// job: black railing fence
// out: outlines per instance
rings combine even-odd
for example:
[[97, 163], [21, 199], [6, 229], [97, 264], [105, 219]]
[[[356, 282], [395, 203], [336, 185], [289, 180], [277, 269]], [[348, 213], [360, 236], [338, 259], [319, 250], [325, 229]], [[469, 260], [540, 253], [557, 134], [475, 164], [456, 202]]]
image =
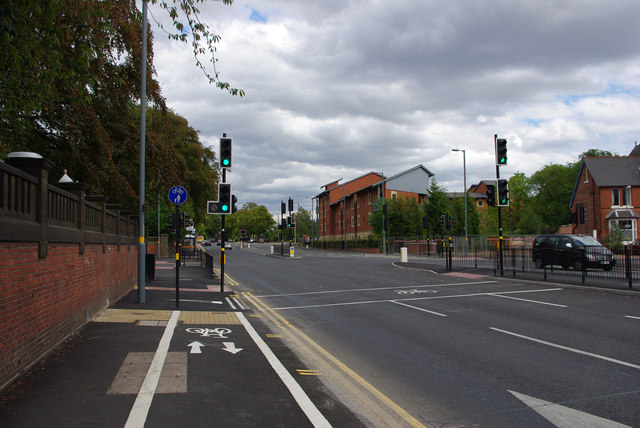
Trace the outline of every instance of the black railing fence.
[[[591, 279], [625, 283], [631, 288], [640, 284], [640, 253], [627, 245], [614, 249], [615, 265], [610, 264], [594, 267], [585, 264], [581, 266], [548, 264], [543, 267], [537, 267], [533, 257], [533, 242], [536, 236], [506, 236], [501, 239], [497, 236], [472, 236], [467, 239], [463, 236], [454, 236], [441, 238], [405, 237], [392, 237], [388, 239], [388, 253], [399, 254], [402, 247], [406, 247], [409, 256], [417, 256], [436, 263], [441, 258], [443, 264], [450, 257], [453, 266], [492, 269], [495, 275], [503, 275], [516, 276], [522, 273], [541, 273], [546, 281], [552, 274], [576, 277], [579, 282], [586, 283]], [[600, 251], [595, 249], [585, 249], [586, 252]], [[499, 255], [502, 248], [502, 257]]]

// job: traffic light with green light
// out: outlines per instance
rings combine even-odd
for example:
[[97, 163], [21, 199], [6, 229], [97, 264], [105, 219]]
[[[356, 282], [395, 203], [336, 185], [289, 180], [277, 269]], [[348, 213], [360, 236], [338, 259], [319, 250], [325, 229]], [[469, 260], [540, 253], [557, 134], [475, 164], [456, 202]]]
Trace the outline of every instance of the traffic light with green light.
[[497, 165], [507, 165], [507, 140], [505, 139], [497, 139], [496, 142], [496, 161]]
[[498, 179], [497, 190], [497, 194], [498, 198], [497, 203], [498, 206], [503, 207], [509, 206], [508, 182], [509, 180], [503, 179]]
[[232, 205], [231, 184], [224, 183], [220, 183], [218, 189], [218, 201], [207, 201], [207, 214], [231, 214], [232, 209]]
[[232, 138], [220, 138], [220, 154], [219, 152], [220, 159], [220, 167], [223, 168], [230, 169], [232, 166]]

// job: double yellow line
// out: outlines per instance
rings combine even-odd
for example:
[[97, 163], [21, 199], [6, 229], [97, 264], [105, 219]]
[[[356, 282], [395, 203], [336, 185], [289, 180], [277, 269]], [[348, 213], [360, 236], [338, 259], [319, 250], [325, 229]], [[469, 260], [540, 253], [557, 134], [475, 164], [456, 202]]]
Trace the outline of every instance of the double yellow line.
[[[426, 428], [424, 425], [380, 391], [306, 335], [294, 326], [277, 312], [266, 304], [260, 299], [249, 292], [243, 292], [242, 296], [261, 312], [275, 325], [282, 329], [283, 334], [297, 345], [310, 350], [320, 363], [326, 366], [326, 370], [321, 370], [320, 373], [337, 372], [338, 375], [345, 375], [369, 395], [368, 399], [361, 398], [371, 411], [371, 406], [376, 407], [375, 416], [391, 426], [397, 425], [400, 419], [412, 427], [421, 427]], [[362, 391], [352, 386], [347, 386], [351, 391], [357, 394]]]

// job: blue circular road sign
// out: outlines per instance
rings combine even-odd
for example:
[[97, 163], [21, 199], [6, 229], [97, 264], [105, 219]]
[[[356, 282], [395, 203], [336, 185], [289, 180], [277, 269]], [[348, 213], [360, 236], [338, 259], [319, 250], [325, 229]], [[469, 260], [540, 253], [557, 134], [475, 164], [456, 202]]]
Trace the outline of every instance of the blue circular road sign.
[[180, 205], [187, 201], [187, 190], [180, 186], [175, 186], [170, 189], [168, 194], [169, 200], [175, 205]]

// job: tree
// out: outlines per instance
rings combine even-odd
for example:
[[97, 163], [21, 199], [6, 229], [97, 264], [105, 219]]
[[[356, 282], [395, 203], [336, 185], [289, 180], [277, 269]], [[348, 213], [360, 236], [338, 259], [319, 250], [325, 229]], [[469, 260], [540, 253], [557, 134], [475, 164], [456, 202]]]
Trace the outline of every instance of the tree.
[[[65, 168], [74, 180], [89, 183], [92, 193], [106, 194], [111, 202], [132, 209], [137, 205], [139, 128], [139, 106], [141, 47], [141, 16], [134, 0], [87, 1], [83, 0], [5, 0], [0, 11], [0, 156], [11, 151], [33, 151], [55, 162], [51, 177], [61, 176]], [[212, 150], [201, 147], [197, 134], [184, 119], [167, 111], [157, 81], [153, 79], [153, 37], [149, 31], [147, 46], [147, 96], [153, 107], [149, 109], [150, 119], [147, 124], [147, 189], [150, 194], [157, 194], [169, 184], [189, 184], [190, 194], [198, 208], [195, 213], [196, 220], [203, 221], [206, 199], [215, 197], [215, 190], [210, 187], [217, 178]], [[178, 20], [187, 19], [189, 32], [182, 32], [176, 39], [183, 40], [191, 36], [195, 56], [209, 51], [213, 55], [218, 37], [199, 21], [197, 5], [205, 0], [155, 0], [168, 11], [178, 31], [188, 28]], [[221, 81], [214, 67], [214, 74], [208, 76], [211, 82], [235, 95], [245, 94]]]
[[531, 180], [532, 189], [534, 197], [534, 206], [535, 212], [541, 220], [543, 225], [543, 231], [548, 232], [554, 232], [560, 225], [570, 223], [571, 219], [569, 204], [578, 174], [579, 163], [562, 165], [554, 164], [547, 165], [543, 168], [532, 175]]
[[435, 179], [432, 179], [428, 191], [429, 196], [425, 206], [425, 210], [428, 221], [428, 236], [440, 236], [446, 231], [441, 226], [441, 215], [451, 215], [450, 205], [444, 189], [437, 183]]

